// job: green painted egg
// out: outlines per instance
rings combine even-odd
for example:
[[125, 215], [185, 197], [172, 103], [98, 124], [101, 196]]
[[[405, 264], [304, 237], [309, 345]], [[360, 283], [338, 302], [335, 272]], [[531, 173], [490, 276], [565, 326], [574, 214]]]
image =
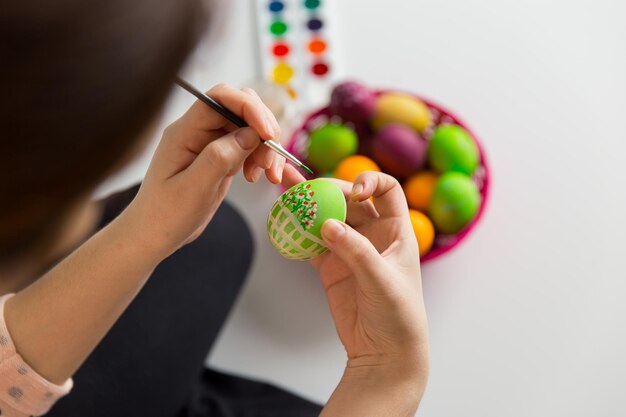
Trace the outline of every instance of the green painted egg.
[[437, 231], [446, 234], [455, 234], [461, 231], [477, 214], [481, 204], [481, 196], [474, 182], [467, 176], [463, 174], [455, 172], [449, 172], [441, 176], [434, 189], [429, 210], [429, 214]]
[[344, 222], [346, 218], [346, 200], [340, 188], [332, 182], [321, 179], [315, 179], [297, 184], [283, 193], [276, 201], [270, 211], [267, 223], [268, 236], [272, 244], [280, 254], [289, 259], [308, 260], [320, 255], [327, 250], [321, 234], [321, 228], [324, 222], [329, 219], [334, 219]]
[[358, 137], [354, 130], [344, 125], [335, 123], [328, 123], [312, 131], [309, 138], [308, 153], [307, 161], [319, 172], [332, 172], [343, 159], [356, 153], [358, 146]]
[[431, 166], [437, 171], [441, 173], [452, 171], [463, 173], [471, 176], [479, 164], [479, 151], [476, 144], [466, 130], [457, 125], [442, 125], [436, 129], [429, 144], [428, 155], [428, 159]]

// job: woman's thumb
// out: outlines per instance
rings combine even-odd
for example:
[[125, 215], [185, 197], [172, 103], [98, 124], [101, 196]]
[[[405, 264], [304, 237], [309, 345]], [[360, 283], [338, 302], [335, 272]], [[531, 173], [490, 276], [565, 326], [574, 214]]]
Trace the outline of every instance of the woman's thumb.
[[330, 250], [343, 261], [354, 274], [361, 285], [381, 284], [381, 280], [386, 280], [386, 270], [385, 261], [376, 249], [368, 239], [346, 224], [333, 219], [329, 219], [323, 225], [321, 231], [322, 235]]

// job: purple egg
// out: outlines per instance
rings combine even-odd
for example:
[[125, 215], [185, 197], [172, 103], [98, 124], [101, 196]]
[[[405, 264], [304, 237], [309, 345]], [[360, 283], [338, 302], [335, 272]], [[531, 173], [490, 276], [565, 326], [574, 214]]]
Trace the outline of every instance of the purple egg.
[[373, 155], [375, 160], [381, 167], [386, 172], [398, 178], [405, 178], [424, 167], [426, 163], [428, 146], [427, 141], [412, 129], [403, 125], [395, 124], [391, 124], [386, 126], [378, 132], [373, 144]]
[[374, 113], [376, 105], [376, 101], [374, 93], [365, 86], [355, 81], [349, 81], [338, 84], [332, 91], [330, 103], [330, 109], [332, 113], [342, 118], [344, 122], [351, 122], [358, 125], [367, 123]]

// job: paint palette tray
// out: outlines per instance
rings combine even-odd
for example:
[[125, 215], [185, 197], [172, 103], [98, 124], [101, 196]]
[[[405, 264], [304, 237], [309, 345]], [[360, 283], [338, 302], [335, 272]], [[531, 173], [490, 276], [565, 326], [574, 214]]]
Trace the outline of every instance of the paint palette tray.
[[332, 87], [342, 75], [337, 60], [337, 45], [334, 19], [333, 2], [329, 0], [255, 0], [259, 54], [259, 69], [261, 78], [284, 88], [291, 98], [298, 111], [305, 111], [321, 105], [326, 101]]

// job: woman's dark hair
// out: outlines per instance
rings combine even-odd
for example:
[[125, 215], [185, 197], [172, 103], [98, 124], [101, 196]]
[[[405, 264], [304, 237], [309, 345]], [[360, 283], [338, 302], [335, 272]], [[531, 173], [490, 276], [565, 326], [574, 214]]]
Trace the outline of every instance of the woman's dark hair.
[[4, 2], [0, 10], [0, 258], [0, 264], [39, 248], [56, 233], [68, 210], [79, 198], [85, 196], [128, 155], [167, 98], [176, 74], [199, 39], [208, 17], [208, 5], [204, 0], [59, 0], [49, 1], [20, 0]]

